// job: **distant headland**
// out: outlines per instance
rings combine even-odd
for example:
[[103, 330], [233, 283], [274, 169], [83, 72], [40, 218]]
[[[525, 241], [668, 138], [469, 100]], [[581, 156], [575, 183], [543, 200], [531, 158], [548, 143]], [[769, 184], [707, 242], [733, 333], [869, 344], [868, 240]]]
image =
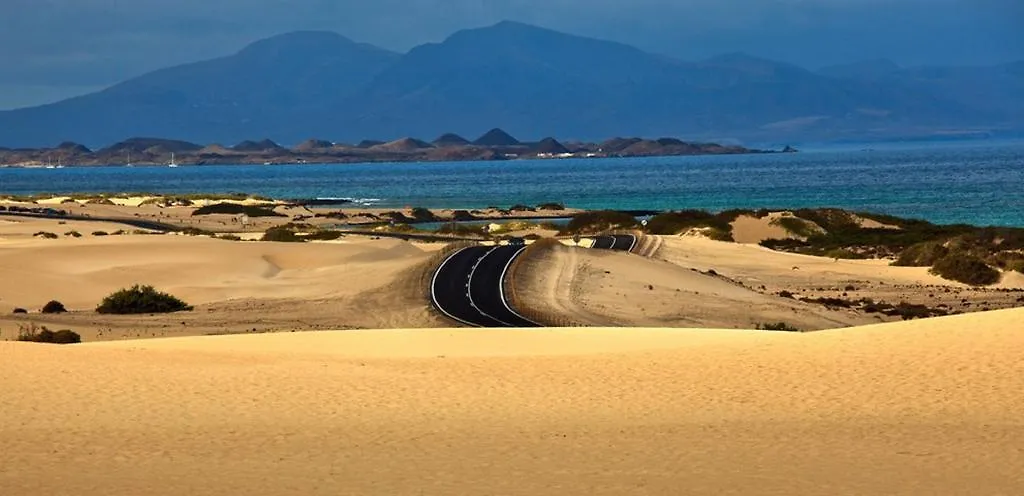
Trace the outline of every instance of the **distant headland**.
[[791, 153], [797, 151], [789, 146], [780, 151], [757, 150], [735, 145], [687, 142], [674, 138], [647, 139], [641, 138], [614, 138], [599, 142], [559, 141], [553, 137], [534, 142], [520, 141], [503, 130], [495, 128], [472, 141], [452, 133], [444, 134], [431, 142], [409, 137], [388, 142], [368, 140], [353, 144], [340, 143], [319, 139], [310, 139], [289, 148], [268, 139], [257, 141], [246, 140], [229, 147], [218, 144], [203, 145], [179, 140], [155, 138], [131, 138], [99, 150], [92, 150], [81, 144], [66, 142], [54, 148], [38, 148], [0, 149], [0, 166], [17, 167], [52, 167], [109, 165], [142, 166], [189, 165], [410, 162], [486, 161], [495, 160], [640, 157], [777, 153]]

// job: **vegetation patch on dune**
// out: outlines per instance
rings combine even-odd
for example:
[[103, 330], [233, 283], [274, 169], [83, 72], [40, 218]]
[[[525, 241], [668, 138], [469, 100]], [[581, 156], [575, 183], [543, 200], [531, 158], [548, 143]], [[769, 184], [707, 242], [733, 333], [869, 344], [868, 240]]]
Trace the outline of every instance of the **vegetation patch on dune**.
[[818, 234], [822, 234], [822, 229], [816, 224], [807, 220], [790, 216], [781, 216], [771, 222], [780, 226], [788, 232], [794, 235], [804, 238], [808, 238]]
[[170, 313], [193, 310], [193, 307], [170, 294], [158, 291], [152, 286], [136, 285], [130, 288], [120, 290], [104, 298], [100, 305], [96, 309], [97, 313], [104, 314], [114, 314], [119, 315], [157, 313]]
[[46, 326], [38, 327], [34, 324], [20, 326], [17, 341], [26, 342], [60, 344], [73, 344], [80, 343], [81, 339], [80, 335], [70, 330], [51, 331]]
[[976, 286], [992, 285], [1000, 281], [1001, 275], [999, 271], [993, 268], [980, 258], [963, 252], [957, 252], [946, 255], [935, 262], [930, 272], [944, 278]]
[[[998, 283], [1001, 275], [997, 269], [1014, 270], [1024, 266], [1024, 229], [1005, 227], [979, 227], [967, 225], [935, 225], [923, 220], [905, 219], [884, 215], [858, 212], [853, 213], [837, 209], [801, 209], [793, 212], [796, 218], [816, 224], [822, 231], [809, 235], [805, 239], [765, 240], [760, 245], [776, 250], [836, 258], [893, 258], [895, 266], [932, 267], [932, 273], [944, 278], [973, 285], [988, 285]], [[862, 227], [862, 219], [871, 220], [887, 227]]]
[[286, 215], [276, 212], [271, 208], [249, 205], [243, 205], [232, 203], [215, 203], [217, 204], [208, 205], [201, 207], [192, 212], [193, 216], [209, 215], [216, 214], [239, 215], [246, 215], [250, 217], [286, 217]]
[[266, 230], [261, 238], [261, 241], [274, 242], [304, 242], [303, 238], [298, 236], [295, 231], [285, 226], [270, 227]]
[[630, 229], [638, 227], [638, 223], [635, 217], [625, 212], [606, 210], [590, 211], [581, 213], [574, 215], [568, 224], [559, 233], [563, 235], [568, 234], [590, 234], [619, 229]]
[[712, 239], [722, 241], [733, 241], [731, 223], [741, 212], [733, 210], [715, 214], [699, 210], [685, 210], [659, 214], [649, 219], [644, 231], [651, 234], [664, 235], [677, 235], [693, 229], [701, 229], [705, 235]]
[[66, 313], [67, 311], [64, 305], [60, 301], [52, 300], [45, 304], [41, 310], [41, 314], [55, 314]]

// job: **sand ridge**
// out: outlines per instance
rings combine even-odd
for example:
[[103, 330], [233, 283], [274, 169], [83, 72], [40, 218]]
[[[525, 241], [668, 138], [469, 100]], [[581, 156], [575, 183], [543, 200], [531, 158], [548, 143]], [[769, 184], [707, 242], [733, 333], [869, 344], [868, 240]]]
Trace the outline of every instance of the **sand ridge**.
[[0, 387], [5, 391], [0, 437], [11, 452], [0, 479], [5, 494], [417, 494], [679, 494], [680, 487], [692, 494], [1017, 494], [1024, 490], [1024, 425], [1019, 416], [1024, 373], [1024, 309], [807, 334], [725, 331], [614, 329], [370, 331], [165, 339], [62, 347], [0, 342]]

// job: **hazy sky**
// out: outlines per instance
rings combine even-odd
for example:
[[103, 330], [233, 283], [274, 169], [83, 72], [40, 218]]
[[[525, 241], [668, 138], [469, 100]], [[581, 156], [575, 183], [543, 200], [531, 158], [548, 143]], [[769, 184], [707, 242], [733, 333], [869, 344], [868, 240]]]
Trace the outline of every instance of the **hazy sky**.
[[972, 65], [1024, 60], [1024, 0], [0, 0], [0, 108], [38, 104], [100, 88], [155, 68], [232, 53], [255, 39], [298, 29], [325, 29], [400, 52], [424, 42], [441, 40], [458, 29], [487, 25], [507, 18], [573, 33], [621, 41], [649, 50], [693, 60], [736, 51], [813, 67], [884, 57], [905, 65]]

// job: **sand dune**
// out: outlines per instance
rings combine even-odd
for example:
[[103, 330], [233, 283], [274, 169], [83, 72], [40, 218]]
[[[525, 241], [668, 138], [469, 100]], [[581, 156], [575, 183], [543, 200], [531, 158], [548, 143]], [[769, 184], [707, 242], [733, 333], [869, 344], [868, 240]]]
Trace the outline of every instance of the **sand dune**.
[[1020, 417], [1024, 371], [1024, 309], [810, 334], [640, 329], [363, 331], [154, 340], [60, 347], [0, 342], [0, 387], [5, 392], [0, 433], [6, 454], [0, 485], [5, 494], [269, 494], [1019, 494], [1024, 491], [1024, 422]]
[[[392, 239], [345, 238], [328, 243], [247, 243], [178, 235], [91, 236], [92, 230], [106, 228], [109, 233], [125, 227], [117, 224], [69, 222], [61, 225], [52, 220], [21, 220], [0, 226], [0, 304], [0, 338], [15, 336], [19, 327], [31, 323], [55, 329], [73, 329], [87, 340], [293, 330], [438, 326], [441, 319], [431, 313], [421, 290], [392, 286], [419, 273], [439, 247], [419, 245]], [[169, 315], [99, 316], [92, 311], [107, 294], [134, 284], [148, 284], [197, 306], [196, 311]], [[38, 310], [49, 300], [60, 300], [72, 313], [60, 315], [38, 315]], [[84, 235], [80, 238], [64, 236], [52, 240], [31, 237], [38, 230], [62, 233], [75, 228]], [[10, 315], [14, 308], [26, 308], [33, 314], [22, 316]]]
[[875, 322], [874, 318], [849, 311], [832, 311], [819, 306], [759, 293], [719, 277], [694, 271], [666, 261], [607, 251], [555, 246], [542, 252], [533, 251], [515, 268], [515, 302], [521, 308], [535, 316], [559, 316], [554, 322], [579, 325], [730, 328], [751, 329], [760, 324], [783, 322], [803, 330], [816, 330]]
[[426, 254], [408, 243], [396, 240], [354, 240], [347, 244], [315, 244], [245, 243], [181, 236], [90, 237], [36, 242], [31, 250], [0, 247], [0, 272], [7, 274], [9, 283], [0, 288], [0, 311], [4, 304], [35, 308], [52, 299], [58, 299], [71, 309], [91, 309], [110, 292], [135, 283], [151, 284], [196, 304], [243, 298], [322, 298], [355, 294], [386, 284], [396, 273], [425, 258]]

